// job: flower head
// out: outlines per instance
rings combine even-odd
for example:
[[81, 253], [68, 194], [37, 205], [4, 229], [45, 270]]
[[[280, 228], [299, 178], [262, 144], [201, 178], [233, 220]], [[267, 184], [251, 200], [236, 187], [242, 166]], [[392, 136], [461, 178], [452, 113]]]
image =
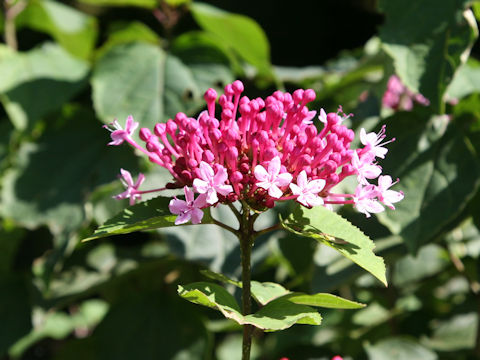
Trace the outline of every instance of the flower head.
[[129, 171], [120, 168], [121, 176], [121, 180], [126, 189], [127, 190], [122, 193], [114, 196], [114, 198], [119, 200], [129, 198], [130, 205], [134, 205], [137, 200], [141, 200], [141, 193], [138, 189], [145, 179], [145, 177], [141, 172], [138, 176], [136, 183], [134, 183], [131, 175]]
[[[356, 134], [344, 124], [349, 115], [345, 115], [340, 105], [337, 112], [327, 113], [321, 108], [318, 116], [320, 129], [313, 122], [316, 112], [308, 109], [307, 104], [315, 99], [315, 91], [298, 89], [292, 93], [277, 91], [265, 98], [250, 99], [242, 94], [244, 87], [240, 80], [226, 86], [224, 93], [219, 96], [214, 89], [208, 89], [205, 94], [206, 108], [196, 119], [180, 113], [165, 123], [156, 124], [153, 130], [146, 128], [140, 129], [140, 139], [145, 142], [144, 146], [139, 145], [130, 137], [138, 124], [129, 116], [124, 130], [114, 121], [111, 145], [118, 145], [125, 141], [147, 155], [150, 161], [167, 169], [173, 177], [167, 188], [184, 188], [186, 200], [173, 199], [170, 207], [173, 213], [178, 215], [177, 224], [191, 220], [194, 224], [201, 221], [201, 208], [221, 204], [230, 204], [238, 200], [255, 211], [263, 211], [280, 201], [293, 200], [307, 207], [321, 205], [329, 207], [333, 204], [352, 204], [367, 215], [380, 211], [379, 200], [389, 207], [399, 196], [394, 197], [382, 183], [378, 188], [368, 183], [380, 176], [382, 169], [376, 162], [376, 158], [384, 158], [386, 154], [385, 127], [377, 134], [361, 132], [362, 145], [358, 150], [351, 147]], [[356, 177], [360, 186], [354, 194], [337, 194], [333, 191], [338, 183], [351, 176]], [[199, 193], [197, 200], [193, 200], [193, 191]]]
[[140, 123], [135, 122], [132, 116], [127, 116], [126, 122], [125, 129], [123, 129], [116, 119], [109, 125], [104, 125], [103, 127], [111, 132], [111, 137], [112, 141], [107, 145], [119, 145], [132, 136], [132, 135]]
[[176, 197], [170, 201], [169, 205], [169, 209], [173, 214], [178, 215], [175, 221], [175, 225], [183, 224], [190, 221], [194, 224], [201, 223], [203, 216], [203, 211], [200, 209], [207, 205], [205, 193], [200, 195], [194, 200], [194, 192], [186, 186], [184, 188], [185, 200], [177, 199]]
[[377, 193], [379, 200], [385, 204], [388, 208], [395, 209], [393, 203], [401, 201], [404, 197], [403, 192], [399, 191], [389, 190], [389, 188], [397, 183], [398, 178], [396, 182], [392, 182], [392, 178], [389, 175], [381, 176], [378, 179]]
[[403, 84], [398, 76], [392, 75], [389, 79], [387, 84], [387, 88], [383, 96], [382, 101], [383, 106], [396, 110], [401, 110], [410, 111], [413, 109], [414, 101], [421, 105], [426, 106], [430, 105], [430, 101], [421, 94], [415, 94]]

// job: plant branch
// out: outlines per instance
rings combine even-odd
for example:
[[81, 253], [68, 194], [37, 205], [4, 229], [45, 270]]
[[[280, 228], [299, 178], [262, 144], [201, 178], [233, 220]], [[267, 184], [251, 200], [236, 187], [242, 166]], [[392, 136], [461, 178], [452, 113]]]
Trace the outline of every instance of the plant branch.
[[4, 36], [5, 42], [11, 49], [16, 50], [18, 49], [18, 44], [16, 34], [15, 22], [15, 18], [24, 10], [27, 4], [26, 1], [21, 0], [14, 4], [13, 5], [11, 0], [5, 0], [4, 3], [5, 15]]
[[279, 223], [276, 224], [269, 227], [255, 232], [255, 236], [259, 236], [267, 233], [273, 231], [277, 230], [282, 228], [281, 224]]

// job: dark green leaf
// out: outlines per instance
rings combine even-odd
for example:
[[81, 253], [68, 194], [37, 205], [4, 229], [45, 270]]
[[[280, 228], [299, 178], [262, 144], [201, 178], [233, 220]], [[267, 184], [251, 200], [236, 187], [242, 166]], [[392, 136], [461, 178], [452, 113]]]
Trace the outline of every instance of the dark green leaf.
[[379, 342], [374, 345], [367, 345], [366, 348], [369, 360], [410, 360], [414, 359], [431, 360], [436, 360], [438, 355], [412, 340], [401, 338], [389, 338]]
[[375, 245], [365, 234], [346, 220], [337, 214], [323, 207], [317, 207], [310, 209], [298, 205], [291, 214], [287, 218], [282, 220], [282, 225], [288, 230], [296, 234], [312, 238], [326, 245], [331, 247], [369, 272], [386, 285], [385, 266], [382, 258], [375, 255], [373, 251]]
[[464, 0], [447, 0], [440, 2], [433, 0], [423, 0], [406, 2], [402, 0], [382, 0], [379, 7], [385, 14], [386, 20], [380, 31], [380, 35], [385, 50], [393, 59], [396, 72], [411, 90], [421, 93], [430, 100], [435, 109], [441, 111], [443, 98], [446, 89], [459, 65], [467, 59], [469, 51], [478, 35], [478, 30], [471, 10], [464, 11], [470, 1]]
[[257, 68], [260, 73], [267, 74], [271, 73], [270, 64], [270, 52], [268, 40], [262, 28], [253, 20], [245, 16], [227, 12], [210, 5], [195, 2], [191, 6], [192, 13], [195, 19], [203, 29], [217, 36], [220, 42], [229, 47], [239, 55], [243, 59]]
[[90, 5], [101, 6], [131, 6], [142, 7], [152, 9], [158, 4], [158, 0], [79, 0], [79, 1]]
[[16, 20], [19, 26], [27, 26], [39, 31], [47, 33], [53, 37], [59, 44], [72, 54], [83, 59], [88, 59], [95, 45], [97, 34], [97, 23], [95, 18], [79, 11], [71, 7], [55, 1], [45, 0], [30, 0], [25, 10], [21, 12], [19, 16]]

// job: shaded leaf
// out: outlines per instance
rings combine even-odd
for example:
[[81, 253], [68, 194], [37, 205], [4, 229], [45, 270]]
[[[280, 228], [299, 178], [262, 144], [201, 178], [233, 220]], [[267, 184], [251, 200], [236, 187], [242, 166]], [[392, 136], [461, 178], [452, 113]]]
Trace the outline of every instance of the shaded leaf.
[[0, 85], [0, 98], [12, 122], [17, 129], [23, 130], [54, 110], [60, 109], [62, 105], [82, 90], [86, 85], [86, 78], [89, 68], [87, 63], [74, 58], [57, 45], [47, 43], [42, 46], [25, 53], [5, 54], [0, 57], [0, 77], [2, 81]]
[[99, 6], [129, 6], [142, 7], [152, 9], [158, 4], [157, 0], [78, 0], [81, 2], [92, 5]]
[[271, 282], [262, 282], [262, 283], [255, 281], [251, 281], [251, 291], [252, 295], [256, 301], [262, 305], [265, 305], [273, 300], [278, 298], [284, 295], [289, 293], [289, 291], [279, 284]]
[[367, 345], [366, 348], [369, 360], [383, 360], [387, 359], [392, 360], [410, 360], [414, 359], [431, 360], [436, 360], [438, 355], [412, 340], [404, 338], [389, 338], [379, 342], [374, 345]]
[[30, 0], [25, 10], [21, 12], [19, 16], [16, 20], [18, 26], [26, 26], [49, 34], [63, 47], [68, 51], [75, 56], [86, 59], [90, 56], [91, 52], [94, 48], [97, 35], [97, 23], [95, 18], [77, 10], [74, 8], [55, 1], [45, 0]]
[[252, 19], [242, 15], [230, 13], [209, 5], [195, 2], [191, 6], [192, 15], [202, 28], [218, 37], [219, 41], [230, 48], [246, 61], [256, 67], [260, 73], [266, 74], [271, 73], [270, 64], [270, 52], [268, 40], [262, 28]]
[[287, 218], [282, 220], [282, 225], [288, 230], [296, 234], [312, 238], [326, 245], [331, 247], [369, 272], [386, 285], [385, 266], [382, 258], [374, 254], [373, 249], [376, 245], [361, 231], [339, 215], [321, 206], [310, 209], [297, 205], [293, 211]]
[[426, 0], [406, 2], [401, 0], [385, 0], [380, 2], [380, 8], [385, 14], [386, 20], [380, 31], [380, 36], [385, 50], [393, 59], [396, 72], [407, 86], [415, 92], [419, 92], [429, 99], [431, 103], [437, 111], [441, 111], [443, 98], [446, 89], [459, 65], [466, 61], [471, 48], [478, 34], [478, 30], [471, 10], [465, 10], [470, 1], [464, 0], [447, 0], [440, 3], [435, 0]]

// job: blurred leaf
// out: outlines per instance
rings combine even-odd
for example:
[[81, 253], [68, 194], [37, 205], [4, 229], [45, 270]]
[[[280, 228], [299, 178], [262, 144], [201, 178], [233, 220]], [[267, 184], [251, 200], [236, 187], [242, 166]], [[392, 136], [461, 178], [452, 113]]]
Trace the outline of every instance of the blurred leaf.
[[406, 2], [401, 0], [382, 0], [379, 7], [385, 14], [386, 20], [380, 31], [380, 36], [385, 50], [393, 59], [396, 72], [407, 86], [415, 92], [419, 92], [429, 99], [434, 108], [442, 113], [442, 102], [445, 91], [459, 65], [465, 62], [468, 57], [471, 48], [478, 35], [478, 30], [471, 10], [465, 10], [470, 1], [466, 0], [447, 0], [440, 2], [436, 0], [423, 0]]
[[62, 105], [82, 90], [86, 85], [86, 76], [88, 72], [88, 64], [80, 60], [74, 58], [57, 45], [49, 43], [25, 53], [18, 53], [0, 56], [0, 77], [2, 81], [0, 85], [0, 98], [12, 122], [17, 129], [23, 130], [32, 125], [38, 120], [53, 111], [60, 109]]
[[[153, 199], [130, 206], [125, 209], [102, 225], [95, 231], [93, 235], [83, 240], [86, 241], [114, 235], [123, 234], [139, 231], [151, 230], [159, 228], [175, 226], [175, 220], [177, 216], [171, 213], [167, 205], [172, 199], [160, 196]], [[208, 224], [213, 222], [207, 211], [202, 220], [202, 224]]]
[[39, 31], [47, 33], [53, 37], [59, 44], [75, 56], [85, 59], [88, 59], [95, 45], [97, 34], [97, 23], [95, 18], [79, 11], [74, 8], [55, 1], [45, 0], [30, 0], [25, 10], [21, 12], [16, 21], [19, 26], [27, 26]]
[[[227, 336], [217, 347], [215, 353], [216, 359], [221, 360], [241, 360], [242, 354], [242, 334], [232, 334]], [[259, 358], [261, 349], [257, 343], [254, 338], [252, 342], [251, 355], [251, 359], [254, 360]]]
[[10, 346], [14, 344], [17, 340], [28, 333], [32, 327], [29, 290], [26, 279], [20, 275], [12, 274], [5, 276], [0, 276], [0, 316], [2, 323], [0, 327], [0, 356], [4, 355]]
[[405, 193], [405, 198], [396, 205], [396, 210], [377, 214], [378, 218], [395, 234], [399, 234], [405, 239], [405, 243], [409, 250], [413, 252], [436, 236], [466, 206], [467, 202], [475, 193], [480, 183], [480, 160], [474, 150], [469, 139], [463, 134], [455, 122], [449, 123], [447, 117], [434, 117], [426, 125], [423, 119], [412, 113], [399, 113], [388, 119], [389, 125], [389, 133], [394, 134], [397, 140], [389, 145], [388, 159], [383, 164], [384, 172], [400, 178], [400, 183], [395, 187]]
[[147, 43], [131, 43], [117, 45], [110, 49], [96, 64], [92, 78], [93, 96], [94, 107], [98, 116], [106, 123], [110, 122], [115, 118], [123, 119], [132, 114], [142, 127], [148, 127], [153, 128], [155, 124], [174, 117], [176, 113], [181, 111], [191, 115], [204, 106], [203, 94], [207, 86], [213, 86], [219, 79], [226, 80], [226, 65], [217, 65], [208, 61], [193, 63], [191, 67], [174, 55], [167, 54], [160, 48]]
[[375, 246], [373, 242], [355, 226], [337, 214], [321, 206], [310, 209], [297, 205], [291, 214], [287, 218], [282, 220], [282, 225], [288, 230], [298, 235], [310, 237], [326, 245], [331, 247], [369, 272], [387, 286], [385, 271], [386, 273], [385, 265], [382, 258], [374, 254], [373, 249]]
[[108, 304], [104, 301], [96, 299], [91, 299], [80, 304], [78, 311], [72, 314], [67, 314], [63, 312], [53, 312], [40, 314], [41, 310], [38, 310], [34, 315], [36, 318], [36, 327], [27, 335], [14, 344], [9, 351], [9, 355], [16, 357], [20, 357], [28, 348], [42, 339], [49, 337], [55, 339], [64, 339], [77, 329], [86, 333], [99, 323], [108, 311]]
[[21, 243], [22, 238], [25, 234], [24, 229], [18, 228], [8, 224], [5, 220], [0, 227], [0, 276], [10, 273], [18, 250]]
[[447, 99], [457, 100], [471, 94], [480, 92], [480, 66], [479, 62], [474, 60], [475, 59], [470, 59], [464, 66], [460, 67], [456, 74], [453, 80], [450, 84], [447, 93]]
[[449, 265], [450, 263], [447, 252], [439, 246], [434, 244], [429, 244], [429, 245], [422, 247], [415, 256], [407, 255], [395, 263], [393, 274], [393, 281], [396, 286], [404, 287], [426, 277], [435, 275]]
[[354, 314], [352, 320], [354, 324], [364, 326], [375, 326], [384, 322], [389, 319], [391, 315], [390, 315], [389, 311], [379, 304], [375, 302], [370, 304], [365, 308], [359, 311]]
[[205, 276], [213, 280], [216, 280], [224, 283], [231, 284], [238, 287], [242, 287], [241, 282], [228, 278], [226, 275], [212, 271], [207, 269], [202, 269], [204, 270], [200, 270], [200, 273]]
[[134, 6], [147, 8], [152, 9], [156, 7], [158, 3], [158, 0], [77, 0], [90, 5], [101, 6]]
[[246, 61], [256, 67], [260, 74], [270, 74], [272, 70], [270, 66], [270, 52], [268, 40], [263, 30], [255, 21], [248, 17], [241, 15], [227, 12], [207, 4], [194, 2], [190, 7], [194, 18], [204, 30], [213, 34], [226, 46], [230, 48]]
[[129, 23], [116, 23], [113, 30], [111, 31], [107, 40], [96, 53], [96, 57], [100, 58], [112, 48], [116, 46], [116, 45], [137, 42], [143, 42], [158, 45], [161, 41], [160, 37], [149, 27], [143, 23], [138, 21], [134, 21]]
[[464, 349], [471, 349], [475, 348], [477, 332], [478, 330], [478, 313], [469, 313], [467, 314], [457, 315], [446, 321], [443, 321], [436, 324], [432, 337], [422, 339], [422, 344], [432, 349], [439, 351], [454, 351]]
[[367, 345], [366, 348], [369, 360], [411, 360], [415, 359], [430, 360], [436, 360], [438, 355], [412, 340], [404, 338], [388, 338], [373, 345]]
[[111, 149], [106, 146], [108, 134], [99, 124], [88, 111], [81, 111], [77, 109], [71, 109], [62, 116], [63, 126], [49, 127], [36, 143], [25, 142], [19, 149], [15, 166], [6, 172], [1, 193], [0, 211], [3, 216], [13, 219], [24, 227], [33, 228], [46, 223], [56, 235], [63, 230], [72, 230], [79, 226], [84, 218], [83, 203], [86, 195], [97, 186], [112, 181], [119, 168], [135, 169], [137, 160], [127, 147]]
[[221, 312], [225, 317], [233, 320], [241, 324], [250, 324], [264, 330], [271, 331], [281, 330], [289, 327], [297, 323], [315, 325], [321, 324], [321, 316], [313, 309], [304, 305], [299, 305], [284, 299], [277, 299], [270, 302], [254, 314], [243, 316], [239, 306], [233, 297], [222, 287], [213, 283], [199, 282], [183, 286], [179, 286], [178, 291], [180, 296], [191, 302], [212, 308]]

